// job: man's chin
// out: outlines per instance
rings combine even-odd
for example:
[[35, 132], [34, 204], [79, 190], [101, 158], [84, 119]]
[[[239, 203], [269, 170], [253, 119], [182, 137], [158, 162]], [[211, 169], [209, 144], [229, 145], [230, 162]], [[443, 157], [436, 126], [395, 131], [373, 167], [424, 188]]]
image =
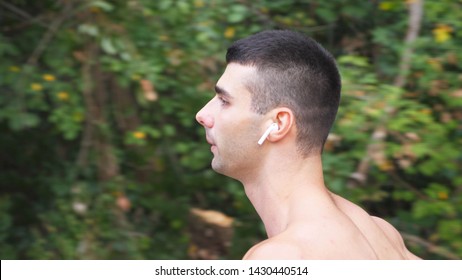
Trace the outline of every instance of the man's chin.
[[223, 169], [221, 165], [217, 164], [212, 161], [211, 166], [213, 170], [217, 173], [225, 175], [223, 173]]
[[226, 167], [220, 162], [216, 162], [218, 161], [214, 158], [212, 161], [211, 166], [213, 170], [217, 173], [230, 177], [233, 177], [231, 176], [230, 176], [228, 171]]

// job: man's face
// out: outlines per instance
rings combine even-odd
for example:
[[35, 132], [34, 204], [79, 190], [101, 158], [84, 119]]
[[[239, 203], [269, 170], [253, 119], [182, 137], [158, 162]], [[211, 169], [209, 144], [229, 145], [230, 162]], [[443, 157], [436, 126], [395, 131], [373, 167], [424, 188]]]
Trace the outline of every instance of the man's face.
[[263, 121], [263, 116], [256, 113], [251, 110], [251, 94], [245, 86], [246, 81], [256, 76], [256, 69], [251, 66], [245, 66], [234, 63], [230, 63], [216, 85], [216, 95], [197, 113], [196, 118], [199, 123], [205, 127], [207, 141], [211, 146], [211, 150], [214, 156], [212, 162], [212, 168], [217, 172], [238, 179], [252, 173], [253, 169], [258, 168], [259, 156], [260, 147], [257, 142], [262, 133]]

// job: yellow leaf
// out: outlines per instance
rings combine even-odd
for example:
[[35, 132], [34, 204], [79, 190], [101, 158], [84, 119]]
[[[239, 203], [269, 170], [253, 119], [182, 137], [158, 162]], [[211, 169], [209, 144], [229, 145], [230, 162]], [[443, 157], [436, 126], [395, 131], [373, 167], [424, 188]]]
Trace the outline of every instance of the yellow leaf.
[[31, 86], [30, 86], [33, 91], [39, 91], [43, 90], [43, 86], [41, 84], [37, 83], [32, 83]]
[[437, 193], [438, 198], [441, 200], [447, 200], [448, 198], [448, 193], [443, 191], [441, 191]]
[[194, 6], [197, 8], [201, 8], [204, 7], [205, 4], [203, 0], [195, 0], [194, 2]]
[[393, 164], [388, 160], [386, 160], [378, 164], [379, 169], [383, 171], [387, 171], [395, 169], [394, 168]]
[[54, 76], [50, 74], [45, 74], [41, 77], [46, 81], [54, 81], [56, 79], [55, 76]]
[[131, 79], [135, 81], [137, 81], [141, 80], [141, 76], [137, 74], [135, 74], [131, 76]]
[[385, 11], [391, 10], [393, 6], [393, 3], [388, 1], [384, 1], [379, 4], [379, 9]]
[[450, 33], [453, 31], [451, 27], [447, 25], [443, 24], [439, 24], [437, 27], [432, 30], [435, 41], [439, 43], [442, 43], [452, 38]]
[[139, 131], [135, 131], [134, 133], [133, 131], [133, 136], [138, 139], [144, 139], [146, 138], [146, 134], [143, 132]]
[[59, 92], [57, 95], [58, 99], [62, 100], [63, 101], [67, 101], [69, 98], [69, 94], [66, 92]]
[[9, 71], [14, 72], [20, 72], [21, 69], [19, 67], [15, 66], [10, 66], [9, 69]]
[[232, 38], [235, 36], [235, 28], [233, 27], [227, 27], [224, 33], [225, 38], [231, 39]]

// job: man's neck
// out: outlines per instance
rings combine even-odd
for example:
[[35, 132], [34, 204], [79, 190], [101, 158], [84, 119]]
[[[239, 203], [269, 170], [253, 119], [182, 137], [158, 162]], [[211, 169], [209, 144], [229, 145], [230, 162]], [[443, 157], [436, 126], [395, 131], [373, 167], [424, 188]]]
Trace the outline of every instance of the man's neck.
[[265, 226], [267, 233], [270, 238], [286, 230], [289, 225], [292, 221], [296, 220], [299, 214], [297, 210], [301, 204], [310, 202], [300, 200], [300, 195], [310, 198], [310, 194], [326, 194], [324, 184], [321, 157], [317, 156], [298, 160], [288, 157], [286, 161], [279, 159], [268, 161], [266, 165], [262, 167], [258, 176], [253, 177], [252, 180], [243, 181], [244, 187], [247, 195], [263, 222]]

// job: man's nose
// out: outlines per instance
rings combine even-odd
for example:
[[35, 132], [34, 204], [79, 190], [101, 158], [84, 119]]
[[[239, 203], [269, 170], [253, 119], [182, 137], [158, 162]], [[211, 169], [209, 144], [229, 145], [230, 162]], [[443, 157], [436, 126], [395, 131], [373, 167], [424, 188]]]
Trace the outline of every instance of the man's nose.
[[210, 128], [213, 126], [213, 119], [207, 107], [208, 107], [209, 103], [203, 107], [196, 115], [196, 119], [201, 125], [205, 127]]

